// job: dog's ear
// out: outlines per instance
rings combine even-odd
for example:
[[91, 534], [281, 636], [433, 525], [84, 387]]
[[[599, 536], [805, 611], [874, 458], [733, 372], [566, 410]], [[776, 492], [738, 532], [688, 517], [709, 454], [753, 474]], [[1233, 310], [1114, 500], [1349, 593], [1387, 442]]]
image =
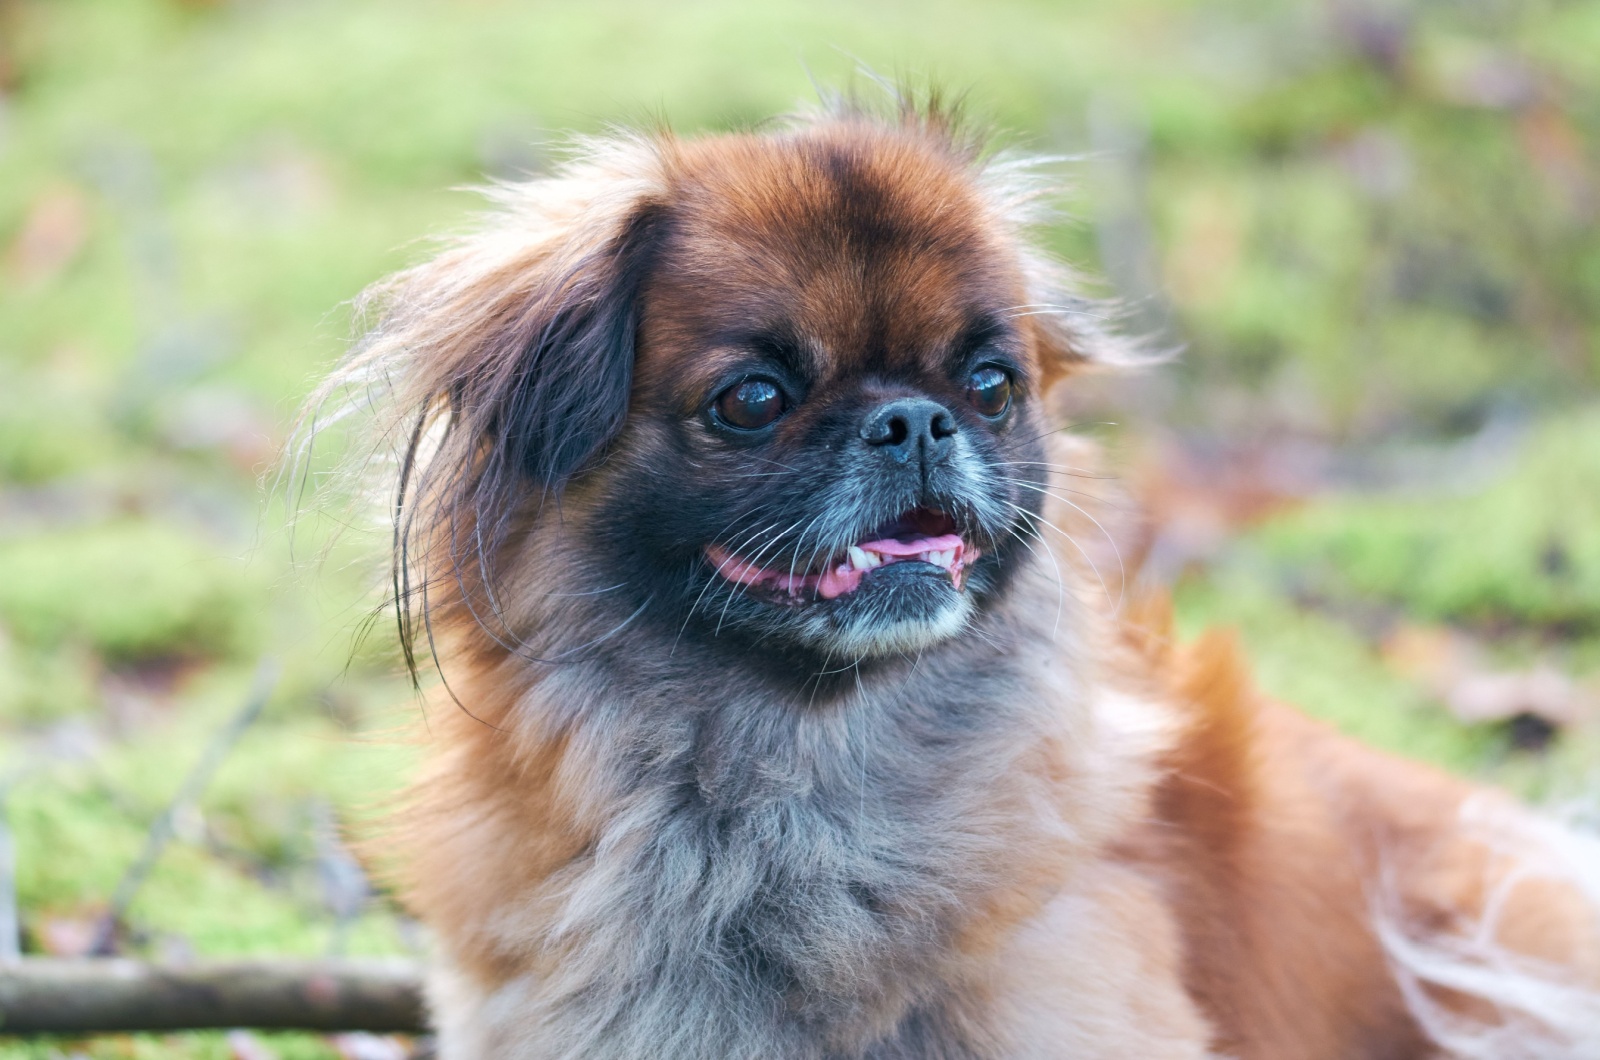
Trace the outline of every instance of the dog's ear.
[[504, 450], [504, 459], [541, 490], [558, 490], [573, 476], [586, 468], [618, 433], [626, 417], [633, 374], [638, 289], [655, 251], [661, 211], [656, 204], [640, 201], [615, 222], [610, 230], [561, 266], [561, 274], [546, 275], [543, 286], [530, 291], [527, 301], [510, 315], [486, 360], [504, 362], [504, 369], [460, 381], [459, 397], [479, 410], [487, 443]]
[[669, 141], [639, 137], [610, 140], [550, 178], [499, 187], [490, 193], [498, 208], [475, 233], [459, 238], [430, 260], [372, 286], [358, 304], [358, 314], [375, 323], [302, 412], [297, 455], [332, 422], [371, 410], [381, 452], [391, 446], [396, 463], [392, 504], [394, 602], [406, 663], [416, 677], [414, 618], [420, 614], [431, 647], [435, 621], [463, 614], [479, 625], [496, 616], [496, 638], [506, 632], [494, 589], [496, 555], [521, 512], [558, 493], [598, 459], [626, 422], [633, 376], [639, 295], [667, 222]]
[[1022, 314], [1031, 322], [1041, 367], [1043, 388], [1047, 392], [1065, 379], [1086, 371], [1126, 369], [1160, 361], [1164, 355], [1146, 350], [1141, 343], [1116, 332], [1117, 305], [1082, 295], [1083, 281], [1068, 267], [1028, 247], [1023, 254], [1023, 269], [1029, 302]]
[[386, 405], [406, 421], [401, 444], [401, 493], [426, 488], [428, 507], [452, 517], [468, 507], [475, 522], [498, 518], [521, 497], [557, 493], [601, 454], [625, 422], [632, 381], [639, 287], [650, 267], [665, 214], [660, 185], [638, 174], [650, 172], [650, 157], [613, 160], [628, 176], [574, 169], [555, 179], [508, 186], [493, 193], [501, 208], [478, 234], [462, 238], [432, 260], [393, 277], [368, 291], [363, 304], [375, 307], [378, 320], [334, 382], [389, 391]]

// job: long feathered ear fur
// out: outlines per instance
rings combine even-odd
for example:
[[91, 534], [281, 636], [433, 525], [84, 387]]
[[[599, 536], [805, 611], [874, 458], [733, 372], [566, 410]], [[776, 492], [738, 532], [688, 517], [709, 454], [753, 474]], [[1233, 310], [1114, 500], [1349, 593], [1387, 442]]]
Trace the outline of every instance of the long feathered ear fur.
[[486, 351], [486, 363], [510, 367], [508, 372], [461, 379], [457, 392], [464, 406], [487, 410], [485, 443], [501, 452], [496, 458], [508, 467], [518, 466], [527, 480], [544, 491], [557, 490], [599, 454], [620, 429], [626, 416], [632, 376], [637, 318], [635, 301], [639, 280], [647, 268], [660, 211], [641, 202], [604, 241], [577, 261], [570, 276], [553, 277], [549, 290], [536, 293], [495, 341], [498, 349]]
[[428, 621], [430, 584], [453, 580], [465, 596], [493, 594], [493, 558], [511, 521], [530, 505], [543, 504], [604, 452], [626, 419], [633, 370], [637, 291], [663, 224], [666, 138], [616, 138], [588, 146], [582, 160], [547, 178], [490, 190], [497, 208], [475, 233], [459, 238], [433, 259], [373, 286], [359, 305], [376, 323], [311, 403], [314, 408], [348, 393], [351, 405], [378, 407], [398, 465], [394, 517], [394, 591], [402, 641], [413, 672], [413, 597]]

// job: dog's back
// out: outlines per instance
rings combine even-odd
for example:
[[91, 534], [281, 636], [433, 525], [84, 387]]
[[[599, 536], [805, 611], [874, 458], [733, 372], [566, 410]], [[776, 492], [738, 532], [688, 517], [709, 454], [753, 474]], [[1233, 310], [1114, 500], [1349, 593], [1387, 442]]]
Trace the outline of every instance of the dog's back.
[[1186, 987], [1211, 1019], [1219, 1052], [1236, 1057], [1409, 1057], [1431, 1055], [1573, 1058], [1598, 1055], [1600, 1031], [1600, 843], [1534, 817], [1504, 798], [1424, 766], [1374, 751], [1256, 693], [1228, 637], [1215, 634], [1181, 650], [1143, 629], [1134, 638], [1147, 672], [1168, 673], [1171, 698], [1187, 720], [1186, 736], [1170, 751], [1150, 819], [1128, 846], [1126, 854], [1162, 880], [1184, 940]]

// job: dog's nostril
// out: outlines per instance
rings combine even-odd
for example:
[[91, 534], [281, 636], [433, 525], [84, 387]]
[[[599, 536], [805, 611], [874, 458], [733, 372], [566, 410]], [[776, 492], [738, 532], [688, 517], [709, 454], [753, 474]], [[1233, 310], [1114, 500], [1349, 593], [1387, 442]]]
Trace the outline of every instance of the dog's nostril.
[[943, 405], [931, 400], [919, 398], [900, 398], [878, 407], [868, 414], [861, 425], [860, 435], [869, 445], [882, 448], [896, 455], [896, 459], [907, 459], [912, 452], [926, 450], [930, 456], [943, 454], [949, 446], [949, 439], [959, 431], [954, 416]]

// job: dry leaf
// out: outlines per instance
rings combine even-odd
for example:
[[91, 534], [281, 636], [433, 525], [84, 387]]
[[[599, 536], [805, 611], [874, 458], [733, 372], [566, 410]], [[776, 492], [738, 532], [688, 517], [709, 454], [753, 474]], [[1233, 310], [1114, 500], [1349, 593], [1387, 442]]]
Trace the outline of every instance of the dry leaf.
[[408, 1043], [400, 1037], [389, 1035], [376, 1035], [364, 1032], [352, 1032], [331, 1037], [330, 1042], [343, 1060], [410, 1060], [412, 1051]]
[[1436, 695], [1443, 699], [1454, 684], [1481, 665], [1478, 648], [1463, 634], [1447, 627], [1401, 624], [1388, 635], [1381, 646], [1381, 653], [1386, 662], [1400, 674], [1425, 685]]
[[71, 186], [59, 186], [42, 193], [28, 213], [21, 229], [5, 253], [5, 272], [16, 283], [28, 286], [41, 286], [56, 278], [76, 257], [88, 238], [90, 220], [87, 199], [81, 191]]
[[1442, 701], [1456, 718], [1466, 724], [1512, 723], [1519, 743], [1541, 747], [1555, 732], [1580, 722], [1589, 710], [1589, 696], [1576, 682], [1548, 662], [1523, 670], [1499, 670], [1490, 666], [1481, 647], [1464, 633], [1446, 627], [1401, 625], [1385, 641], [1381, 650], [1386, 661], [1398, 672], [1424, 685], [1433, 695]]
[[226, 1039], [231, 1060], [278, 1060], [277, 1053], [249, 1032], [241, 1029], [228, 1032]]
[[80, 957], [88, 955], [92, 952], [100, 935], [101, 919], [99, 915], [86, 913], [81, 915], [58, 915], [42, 917], [36, 924], [33, 932], [35, 942], [45, 954], [58, 957]]
[[1529, 715], [1542, 719], [1558, 730], [1573, 725], [1583, 716], [1585, 704], [1584, 697], [1572, 680], [1551, 666], [1542, 665], [1526, 671], [1472, 673], [1462, 678], [1449, 691], [1446, 702], [1453, 714], [1463, 722], [1476, 723], [1510, 720], [1520, 715]]

